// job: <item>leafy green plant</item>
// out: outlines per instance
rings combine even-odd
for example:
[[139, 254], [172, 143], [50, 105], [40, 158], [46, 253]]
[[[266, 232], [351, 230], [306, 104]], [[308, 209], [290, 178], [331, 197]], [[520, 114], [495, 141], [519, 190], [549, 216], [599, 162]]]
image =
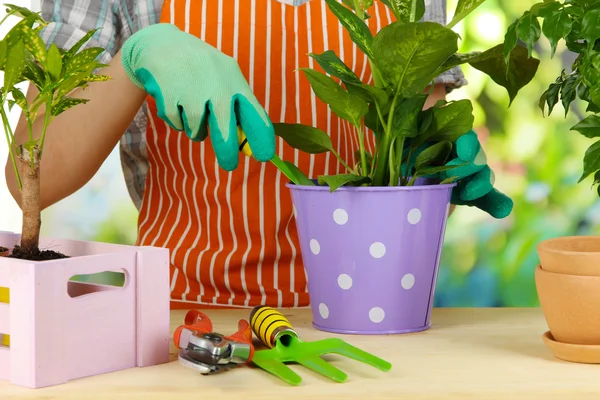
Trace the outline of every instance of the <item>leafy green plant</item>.
[[[491, 77], [497, 83], [506, 89], [511, 103], [520, 89], [528, 83], [536, 73], [539, 61], [531, 57], [527, 48], [516, 44], [509, 50], [509, 57], [505, 56], [505, 45], [501, 43], [489, 49], [465, 54], [458, 53], [458, 34], [450, 29], [482, 4], [485, 0], [459, 0], [452, 20], [447, 26], [421, 20], [425, 12], [424, 0], [381, 0], [394, 14], [397, 21], [381, 29], [374, 37], [364, 21], [370, 17], [369, 8], [373, 6], [373, 0], [326, 0], [329, 9], [336, 16], [358, 48], [369, 58], [374, 84], [365, 84], [331, 49], [319, 54], [310, 54], [324, 72], [308, 68], [301, 69], [316, 95], [339, 117], [351, 123], [357, 136], [356, 162], [351, 166], [337, 154], [328, 135], [317, 128], [298, 124], [275, 124], [275, 133], [294, 148], [313, 154], [330, 151], [346, 168], [343, 174], [317, 177], [318, 184], [329, 186], [332, 192], [341, 186], [413, 186], [417, 178], [430, 176], [455, 167], [447, 165], [456, 140], [471, 129], [474, 121], [472, 104], [469, 100], [441, 101], [427, 109], [423, 109], [436, 76], [459, 65], [468, 64]], [[315, 185], [291, 163], [277, 159], [276, 165], [296, 184]], [[374, 154], [369, 154], [364, 145], [366, 134], [376, 134], [376, 148]], [[507, 69], [505, 61], [508, 57], [509, 63]]]
[[[4, 23], [10, 16], [16, 16], [21, 18], [0, 42], [0, 68], [4, 73], [4, 80], [0, 95], [0, 114], [9, 148], [9, 153], [21, 194], [21, 208], [23, 213], [22, 230], [20, 245], [13, 250], [13, 256], [20, 256], [24, 258], [40, 258], [39, 240], [41, 223], [40, 188], [40, 164], [42, 159], [47, 129], [56, 117], [74, 106], [84, 104], [89, 100], [70, 96], [74, 89], [88, 86], [88, 82], [108, 80], [106, 76], [94, 74], [96, 69], [103, 66], [96, 59], [105, 50], [101, 48], [89, 48], [79, 51], [95, 32], [91, 31], [69, 49], [60, 49], [54, 44], [46, 47], [40, 35], [41, 31], [47, 24], [38, 13], [33, 12], [26, 8], [7, 4], [7, 15], [0, 23]], [[28, 141], [21, 144], [16, 143], [15, 137], [8, 120], [7, 111], [12, 109], [16, 104], [21, 110], [27, 123], [28, 131]], [[22, 82], [28, 82], [36, 87], [39, 93], [32, 99], [28, 99], [17, 85]], [[41, 138], [33, 138], [33, 125], [39, 118], [43, 121]]]
[[[569, 50], [577, 55], [568, 74], [564, 70], [540, 97], [538, 105], [544, 116], [547, 105], [549, 116], [560, 99], [566, 117], [573, 102], [578, 99], [588, 104], [585, 111], [591, 114], [570, 128], [588, 138], [600, 138], [600, 66], [600, 0], [565, 0], [561, 1], [545, 0], [534, 5], [508, 27], [505, 37], [504, 53], [506, 58], [519, 39], [527, 45], [529, 57], [536, 43], [540, 40], [543, 33], [550, 45], [551, 53], [550, 58], [554, 57], [558, 43], [563, 40]], [[594, 185], [600, 184], [600, 141], [595, 141], [586, 151], [583, 161], [583, 170], [579, 182], [594, 174]], [[600, 197], [600, 185], [596, 190]]]

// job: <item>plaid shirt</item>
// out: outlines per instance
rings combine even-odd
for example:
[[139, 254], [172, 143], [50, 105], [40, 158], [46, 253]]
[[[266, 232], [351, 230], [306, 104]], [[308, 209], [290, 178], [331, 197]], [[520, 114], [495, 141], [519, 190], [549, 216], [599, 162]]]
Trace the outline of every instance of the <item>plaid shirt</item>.
[[[91, 29], [101, 28], [85, 46], [97, 46], [107, 49], [100, 57], [102, 63], [109, 63], [124, 43], [132, 34], [145, 27], [160, 22], [163, 0], [41, 0], [42, 17], [50, 23], [43, 33], [43, 38], [48, 44], [53, 42], [59, 47], [71, 47]], [[136, 207], [140, 209], [142, 202], [148, 166], [146, 147], [146, 104], [144, 104], [122, 137], [120, 143], [120, 158], [128, 191]], [[425, 0], [427, 11], [423, 19], [446, 24], [446, 4], [444, 0]], [[436, 83], [446, 85], [449, 90], [467, 84], [460, 69], [457, 67], [436, 78]], [[287, 4], [296, 5], [302, 4], [309, 0], [277, 0]]]

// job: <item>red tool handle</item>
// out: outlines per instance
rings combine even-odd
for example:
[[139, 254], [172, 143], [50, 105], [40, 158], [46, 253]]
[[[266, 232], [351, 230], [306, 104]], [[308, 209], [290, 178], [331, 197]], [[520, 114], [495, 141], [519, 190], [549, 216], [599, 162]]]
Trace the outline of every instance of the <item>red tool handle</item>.
[[232, 335], [226, 337], [226, 339], [243, 343], [249, 344], [250, 348], [250, 354], [247, 362], [249, 363], [252, 361], [254, 353], [254, 347], [252, 343], [252, 330], [249, 324], [246, 320], [242, 319], [238, 321], [238, 331]]
[[184, 325], [178, 327], [175, 331], [173, 340], [176, 347], [181, 348], [180, 344], [181, 334], [185, 331], [191, 331], [194, 333], [212, 333], [212, 324], [209, 318], [204, 314], [196, 310], [190, 310], [186, 315], [184, 321]]

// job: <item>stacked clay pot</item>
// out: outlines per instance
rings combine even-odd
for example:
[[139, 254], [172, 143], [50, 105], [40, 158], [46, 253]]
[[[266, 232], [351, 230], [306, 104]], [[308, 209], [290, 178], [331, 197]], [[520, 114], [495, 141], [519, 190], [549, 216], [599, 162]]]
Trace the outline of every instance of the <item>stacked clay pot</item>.
[[536, 286], [542, 310], [550, 331], [548, 337], [555, 342], [567, 345], [600, 346], [600, 236], [573, 236], [571, 237], [561, 237], [540, 242], [537, 247], [540, 264], [536, 269], [535, 276]]

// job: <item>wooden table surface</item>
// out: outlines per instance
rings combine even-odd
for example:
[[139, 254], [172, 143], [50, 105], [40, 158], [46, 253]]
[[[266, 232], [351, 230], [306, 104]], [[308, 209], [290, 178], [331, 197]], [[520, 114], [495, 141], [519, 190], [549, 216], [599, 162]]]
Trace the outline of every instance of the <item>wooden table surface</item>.
[[[346, 383], [336, 383], [296, 364], [290, 367], [304, 378], [300, 386], [292, 387], [259, 368], [244, 366], [214, 376], [202, 376], [176, 362], [176, 351], [172, 346], [172, 363], [148, 368], [137, 368], [74, 381], [64, 385], [36, 390], [22, 388], [0, 381], [0, 399], [42, 399], [89, 400], [176, 399], [292, 400], [313, 397], [317, 399], [487, 399], [600, 399], [600, 366], [569, 363], [556, 359], [540, 338], [547, 327], [540, 309], [503, 308], [493, 309], [466, 309], [435, 309], [432, 320], [434, 324], [430, 330], [415, 334], [387, 336], [340, 336], [350, 343], [391, 362], [392, 370], [386, 373], [354, 361], [334, 355], [327, 359], [349, 375]], [[207, 310], [216, 331], [225, 334], [235, 333], [239, 318], [248, 318], [249, 310]], [[332, 335], [312, 329], [309, 309], [285, 311], [303, 341], [311, 341]], [[172, 311], [171, 330], [183, 321], [184, 311]]]

